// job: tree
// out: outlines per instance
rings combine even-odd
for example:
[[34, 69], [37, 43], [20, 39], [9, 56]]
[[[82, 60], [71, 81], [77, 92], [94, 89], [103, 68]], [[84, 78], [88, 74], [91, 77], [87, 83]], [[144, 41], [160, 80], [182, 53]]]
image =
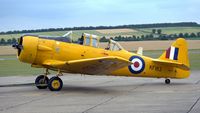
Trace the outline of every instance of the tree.
[[153, 34], [150, 34], [149, 36], [152, 41], [154, 37]]
[[7, 44], [12, 44], [12, 40], [10, 39], [8, 39], [6, 43]]
[[168, 35], [168, 40], [173, 40], [174, 39], [173, 34], [169, 34], [171, 35]]
[[122, 40], [120, 41], [126, 41], [126, 39], [123, 35], [122, 37]]
[[174, 39], [178, 38], [178, 36], [179, 35], [175, 34], [173, 36]]
[[141, 39], [144, 40], [145, 38], [145, 36], [143, 35], [141, 35]]
[[101, 38], [100, 41], [101, 42], [107, 42], [108, 40], [108, 38], [107, 40], [105, 36]]
[[5, 45], [6, 43], [5, 39], [3, 38], [1, 38], [0, 43], [1, 45]]
[[196, 37], [196, 34], [195, 33], [191, 33], [190, 36], [191, 37]]
[[157, 33], [160, 34], [162, 33], [162, 30], [161, 29], [157, 29]]
[[130, 35], [127, 39], [127, 41], [132, 41], [132, 37]]
[[136, 41], [136, 36], [134, 34], [132, 37], [133, 42], [134, 41]]
[[141, 38], [138, 36], [137, 35], [136, 41], [142, 40], [142, 38]]
[[167, 40], [167, 36], [165, 35], [160, 35], [159, 39], [162, 40]]
[[183, 33], [179, 33], [178, 37], [181, 38], [185, 37], [184, 36]]
[[146, 35], [145, 38], [145, 40], [151, 40], [150, 35]]
[[200, 37], [200, 32], [198, 32], [197, 35], [197, 37]]
[[185, 38], [189, 38], [189, 34], [188, 33], [184, 33], [184, 36]]
[[152, 33], [155, 34], [156, 33], [156, 29], [152, 29]]
[[18, 41], [14, 38], [13, 37], [11, 43], [13, 44], [17, 42]]

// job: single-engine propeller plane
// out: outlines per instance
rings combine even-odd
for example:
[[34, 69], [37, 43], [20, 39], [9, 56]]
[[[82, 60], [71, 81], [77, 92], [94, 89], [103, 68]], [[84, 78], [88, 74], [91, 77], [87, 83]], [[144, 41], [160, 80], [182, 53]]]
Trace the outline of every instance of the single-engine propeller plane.
[[[19, 42], [12, 46], [18, 50], [17, 55], [19, 60], [23, 62], [31, 64], [32, 67], [41, 68], [45, 68], [46, 70], [45, 74], [40, 75], [36, 78], [35, 83], [37, 88], [42, 89], [48, 88], [52, 91], [58, 91], [62, 89], [63, 83], [59, 76], [64, 75], [61, 73], [76, 73], [92, 75], [109, 75], [116, 76], [139, 77], [165, 78], [165, 84], [170, 84], [170, 78], [177, 79], [181, 79], [189, 77], [190, 73], [190, 66], [188, 58], [188, 50], [186, 40], [182, 38], [179, 38], [157, 59], [152, 58], [142, 55], [142, 48], [139, 48], [138, 52], [136, 53], [129, 52], [123, 48], [120, 44], [115, 41], [110, 39], [106, 48], [99, 48], [99, 38], [98, 36], [85, 33], [84, 32], [82, 36], [77, 43], [73, 43], [71, 38], [67, 35], [60, 37], [54, 37], [34, 35], [24, 35], [19, 38]], [[48, 70], [53, 70], [58, 72], [57, 75], [49, 79], [47, 76], [49, 74]]]

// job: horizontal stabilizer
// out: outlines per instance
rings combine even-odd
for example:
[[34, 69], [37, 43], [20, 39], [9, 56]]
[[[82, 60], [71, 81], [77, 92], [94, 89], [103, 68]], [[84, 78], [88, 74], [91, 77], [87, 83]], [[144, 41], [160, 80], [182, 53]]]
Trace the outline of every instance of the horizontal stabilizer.
[[172, 66], [170, 67], [175, 67], [185, 70], [190, 70], [190, 68], [184, 64], [182, 63], [170, 61], [162, 60], [156, 59], [151, 60], [156, 63], [158, 63], [163, 65]]

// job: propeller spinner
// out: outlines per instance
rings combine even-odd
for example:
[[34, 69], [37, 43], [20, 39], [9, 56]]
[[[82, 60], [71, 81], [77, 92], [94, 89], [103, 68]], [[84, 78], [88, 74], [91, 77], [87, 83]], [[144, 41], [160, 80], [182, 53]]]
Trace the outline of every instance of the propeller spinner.
[[21, 51], [23, 48], [22, 41], [23, 43], [23, 37], [20, 37], [18, 41], [18, 43], [13, 44], [12, 47], [18, 50], [18, 57], [20, 55]]

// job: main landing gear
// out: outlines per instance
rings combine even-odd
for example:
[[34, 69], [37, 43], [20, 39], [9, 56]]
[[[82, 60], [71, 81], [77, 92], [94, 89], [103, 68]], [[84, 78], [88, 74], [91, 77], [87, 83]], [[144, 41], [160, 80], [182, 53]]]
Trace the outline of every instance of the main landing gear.
[[35, 84], [38, 89], [46, 89], [48, 86], [49, 90], [54, 91], [59, 91], [61, 90], [63, 86], [63, 83], [62, 80], [58, 77], [63, 75], [62, 74], [59, 70], [58, 73], [56, 76], [50, 78], [50, 79], [46, 76], [49, 74], [48, 69], [46, 69], [46, 73], [43, 75], [39, 75], [35, 80]]

